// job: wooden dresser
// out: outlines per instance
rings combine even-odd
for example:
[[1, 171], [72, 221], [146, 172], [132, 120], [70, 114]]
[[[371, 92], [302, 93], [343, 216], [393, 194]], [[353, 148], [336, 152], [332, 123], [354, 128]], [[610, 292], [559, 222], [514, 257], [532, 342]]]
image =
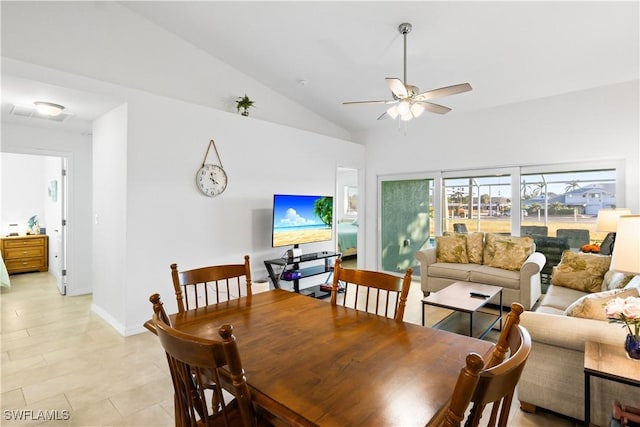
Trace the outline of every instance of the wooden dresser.
[[44, 272], [48, 271], [48, 235], [28, 235], [27, 236], [5, 237], [1, 237], [1, 247], [3, 259], [9, 274], [24, 272], [30, 272], [37, 271]]

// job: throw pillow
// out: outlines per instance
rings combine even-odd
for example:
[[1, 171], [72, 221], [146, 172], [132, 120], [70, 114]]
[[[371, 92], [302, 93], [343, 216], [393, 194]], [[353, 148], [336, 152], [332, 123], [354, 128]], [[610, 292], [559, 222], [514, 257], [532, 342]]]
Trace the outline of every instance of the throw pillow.
[[601, 287], [601, 291], [606, 291], [614, 289], [618, 289], [623, 288], [633, 279], [634, 275], [615, 271], [614, 270], [610, 270], [605, 273]]
[[439, 236], [436, 237], [436, 261], [440, 263], [469, 263], [466, 248], [466, 238], [464, 235], [454, 234], [455, 235]]
[[479, 264], [483, 264], [484, 236], [484, 232], [474, 232], [466, 234], [466, 246], [469, 263]]
[[553, 270], [551, 282], [553, 285], [565, 287], [578, 290], [584, 292], [599, 292], [602, 288], [605, 273], [609, 270], [611, 257], [602, 255], [582, 253], [578, 253], [568, 250], [563, 252], [561, 260], [557, 267]]
[[636, 275], [625, 285], [624, 289], [634, 288], [638, 289], [639, 294], [640, 292], [640, 275]]
[[483, 264], [489, 266], [514, 271], [518, 271], [526, 260], [534, 251], [534, 242], [532, 238], [528, 236], [522, 237], [500, 235], [491, 233], [487, 233], [485, 237], [485, 244], [483, 254]]
[[635, 287], [628, 289], [614, 289], [607, 291], [594, 293], [583, 296], [573, 303], [565, 310], [564, 314], [568, 316], [576, 317], [599, 320], [608, 320], [604, 308], [608, 301], [618, 297], [622, 298], [638, 296], [638, 291]]

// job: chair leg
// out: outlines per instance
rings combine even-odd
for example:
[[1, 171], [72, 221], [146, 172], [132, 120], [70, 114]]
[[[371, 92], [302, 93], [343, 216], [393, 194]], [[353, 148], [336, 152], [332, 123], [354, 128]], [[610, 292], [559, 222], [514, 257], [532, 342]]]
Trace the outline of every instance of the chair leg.
[[520, 401], [520, 409], [525, 412], [533, 414], [535, 414], [537, 409], [537, 406], [527, 402]]

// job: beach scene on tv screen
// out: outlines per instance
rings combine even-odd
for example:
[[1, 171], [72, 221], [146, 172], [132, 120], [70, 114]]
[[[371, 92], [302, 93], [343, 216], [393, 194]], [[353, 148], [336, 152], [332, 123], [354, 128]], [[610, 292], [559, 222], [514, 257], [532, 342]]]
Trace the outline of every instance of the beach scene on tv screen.
[[273, 235], [273, 246], [275, 247], [330, 240], [332, 239], [332, 220], [333, 198], [325, 196], [311, 196], [277, 195], [274, 198]]

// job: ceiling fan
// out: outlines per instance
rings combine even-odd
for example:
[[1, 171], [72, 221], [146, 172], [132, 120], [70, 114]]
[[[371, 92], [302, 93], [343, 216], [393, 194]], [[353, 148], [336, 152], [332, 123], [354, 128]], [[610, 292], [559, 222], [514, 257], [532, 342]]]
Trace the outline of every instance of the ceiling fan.
[[427, 101], [434, 98], [452, 95], [472, 90], [471, 84], [467, 83], [454, 85], [431, 90], [420, 93], [418, 87], [407, 84], [406, 63], [407, 34], [413, 29], [411, 23], [401, 23], [398, 28], [399, 32], [404, 36], [404, 81], [397, 78], [386, 78], [389, 89], [391, 90], [393, 99], [389, 100], [343, 102], [344, 105], [369, 104], [393, 104], [383, 114], [378, 117], [378, 120], [389, 117], [395, 119], [399, 117], [400, 120], [407, 121], [419, 116], [426, 110], [433, 113], [442, 114], [448, 113], [451, 109], [444, 106]]

